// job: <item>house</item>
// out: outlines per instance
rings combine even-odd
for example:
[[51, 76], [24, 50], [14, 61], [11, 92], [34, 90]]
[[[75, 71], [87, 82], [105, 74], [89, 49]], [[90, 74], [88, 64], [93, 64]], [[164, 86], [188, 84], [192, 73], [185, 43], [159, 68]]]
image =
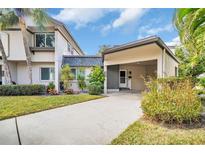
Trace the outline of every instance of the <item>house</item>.
[[160, 78], [172, 76], [178, 76], [178, 66], [179, 62], [173, 53], [159, 37], [153, 36], [146, 38], [140, 40], [113, 47], [106, 50], [103, 54], [104, 68], [105, 76], [104, 89], [104, 93], [107, 93], [109, 91], [118, 91], [121, 89], [130, 89], [136, 92], [145, 90], [144, 78], [146, 81], [148, 76], [155, 76]]
[[[56, 90], [60, 91], [60, 71], [62, 66], [67, 64], [70, 65], [74, 77], [71, 88], [75, 90], [79, 90], [77, 82], [77, 76], [78, 72], [81, 67], [85, 68], [84, 73], [86, 77], [90, 74], [92, 67], [97, 65], [103, 67], [105, 72], [104, 93], [111, 91], [118, 91], [122, 89], [128, 89], [137, 92], [145, 89], [144, 78], [147, 79], [148, 76], [165, 77], [178, 75], [178, 61], [177, 59], [171, 50], [159, 37], [153, 36], [136, 41], [112, 47], [103, 52], [102, 57], [96, 56], [86, 56], [63, 23], [52, 19], [52, 23], [46, 26], [45, 30], [43, 32], [39, 31], [35, 25], [31, 23], [27, 28], [27, 38], [32, 54], [32, 83], [37, 84], [44, 84], [46, 85], [50, 82], [55, 82]], [[24, 49], [22, 34], [19, 28], [15, 27], [16, 28], [10, 28], [5, 31], [1, 32], [1, 36], [8, 60], [12, 78], [12, 81], [18, 84], [28, 84], [29, 80], [26, 62], [26, 57]], [[3, 68], [1, 58], [0, 61], [0, 80], [4, 84]]]
[[[32, 53], [32, 84], [43, 84], [47, 85], [50, 82], [54, 82], [57, 90], [61, 89], [60, 88], [60, 72], [62, 64], [62, 60], [64, 55], [76, 55], [83, 56], [84, 53], [79, 46], [71, 34], [68, 30], [64, 25], [64, 24], [56, 20], [52, 19], [50, 23], [45, 26], [45, 30], [43, 32], [38, 29], [32, 21], [28, 21], [29, 25], [27, 27], [27, 38], [30, 49]], [[27, 68], [25, 51], [24, 47], [22, 34], [19, 27], [17, 26], [8, 29], [0, 33], [2, 41], [7, 57], [11, 74], [12, 81], [17, 84], [28, 84], [29, 82], [28, 72]], [[4, 85], [4, 79], [3, 72], [2, 61], [0, 58], [0, 82]]]

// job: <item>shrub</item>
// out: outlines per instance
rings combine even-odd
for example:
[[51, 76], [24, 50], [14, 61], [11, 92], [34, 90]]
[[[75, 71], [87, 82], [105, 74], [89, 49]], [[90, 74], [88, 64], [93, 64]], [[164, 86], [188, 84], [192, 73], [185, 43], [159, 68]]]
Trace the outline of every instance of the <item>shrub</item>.
[[47, 87], [47, 92], [51, 95], [57, 95], [58, 93], [55, 89], [55, 84], [53, 82], [49, 82], [48, 86]]
[[69, 89], [71, 85], [70, 81], [73, 80], [74, 77], [72, 73], [69, 65], [64, 65], [61, 70], [61, 80], [63, 83], [64, 90], [65, 90]]
[[193, 85], [191, 81], [188, 79], [181, 80], [177, 79], [175, 80], [173, 79], [171, 83], [166, 80], [168, 79], [162, 79], [158, 80], [152, 80], [146, 84], [148, 88], [148, 92], [144, 93], [144, 96], [142, 102], [142, 108], [145, 115], [153, 119], [171, 123], [174, 122], [180, 123], [189, 121], [193, 121], [198, 120], [202, 107], [199, 97], [197, 96], [197, 92], [193, 89]]
[[[94, 66], [92, 70], [88, 77], [89, 77], [88, 82], [89, 80], [89, 85], [88, 90], [90, 94], [97, 95], [101, 94], [102, 92], [103, 87], [105, 78], [103, 70], [100, 66]], [[96, 92], [94, 91], [96, 88]]]
[[0, 85], [0, 96], [5, 96], [20, 95], [41, 95], [46, 93], [46, 87], [43, 85], [33, 84], [35, 85]]
[[199, 83], [204, 89], [205, 87], [205, 77], [201, 78], [200, 77]]
[[74, 93], [73, 89], [66, 89], [65, 88], [64, 93], [69, 94], [74, 94]]
[[88, 90], [89, 94], [94, 95], [100, 95], [102, 93], [102, 89], [101, 84], [91, 84], [88, 86]]
[[78, 81], [78, 86], [82, 91], [86, 88], [85, 75], [85, 69], [83, 68], [79, 68], [78, 73], [77, 79]]
[[48, 86], [47, 87], [48, 91], [50, 89], [55, 89], [55, 84], [53, 82], [49, 82]]

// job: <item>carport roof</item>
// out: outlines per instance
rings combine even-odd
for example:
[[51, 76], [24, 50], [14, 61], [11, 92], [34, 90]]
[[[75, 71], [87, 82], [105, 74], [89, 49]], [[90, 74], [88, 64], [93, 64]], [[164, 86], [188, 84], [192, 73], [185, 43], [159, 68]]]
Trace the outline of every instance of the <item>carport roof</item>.
[[165, 49], [166, 49], [166, 51], [173, 59], [179, 63], [178, 59], [177, 59], [173, 53], [169, 48], [162, 40], [160, 37], [156, 36], [151, 36], [149, 37], [135, 41], [120, 45], [115, 46], [107, 49], [101, 54], [104, 56], [106, 54], [117, 52], [127, 49], [140, 46], [146, 45], [154, 43], [156, 43], [160, 48]]

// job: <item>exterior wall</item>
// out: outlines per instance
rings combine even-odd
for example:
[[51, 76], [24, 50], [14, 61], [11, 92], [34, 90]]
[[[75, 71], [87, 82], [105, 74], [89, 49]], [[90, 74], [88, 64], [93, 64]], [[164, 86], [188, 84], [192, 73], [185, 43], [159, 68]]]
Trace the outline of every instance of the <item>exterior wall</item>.
[[[60, 79], [60, 72], [62, 64], [62, 58], [64, 54], [69, 55], [71, 55], [71, 52], [68, 52], [68, 41], [65, 39], [59, 31], [55, 31], [55, 59], [54, 57], [55, 61], [55, 85], [58, 91], [59, 89], [60, 91], [60, 83], [59, 85]], [[74, 89], [78, 89], [76, 87], [77, 83], [73, 81], [73, 85]], [[72, 47], [73, 49], [74, 47], [72, 42], [70, 39], [71, 43], [70, 41], [69, 43]], [[77, 52], [74, 54], [79, 55]]]
[[[9, 35], [8, 34], [4, 32], [0, 32], [0, 36], [4, 49], [6, 55], [8, 56], [9, 46]], [[1, 57], [1, 52], [0, 55]]]
[[54, 80], [47, 81], [43, 81], [40, 79], [40, 75], [41, 71], [40, 73], [40, 68], [45, 67], [54, 67], [54, 63], [49, 63], [46, 62], [42, 63], [33, 63], [32, 67], [33, 77], [33, 83], [38, 84], [43, 84], [48, 85], [49, 82], [54, 82]]
[[76, 49], [75, 50], [73, 55], [83, 55], [80, 49], [77, 45], [72, 38], [72, 36], [70, 35], [63, 35], [67, 33], [67, 31], [65, 31], [65, 29], [61, 27], [59, 27], [59, 31], [55, 31], [59, 33], [60, 33], [63, 38], [64, 36], [64, 40], [66, 37], [66, 39], [72, 47], [72, 48]]
[[165, 65], [163, 66], [165, 66], [164, 73], [165, 71], [164, 75], [165, 77], [174, 76], [175, 76], [175, 68], [176, 66], [178, 70], [178, 63], [166, 53], [164, 57], [164, 61]]
[[[49, 82], [53, 82], [51, 81], [41, 81], [40, 78], [40, 68], [43, 67], [54, 67], [54, 63], [33, 63], [32, 66], [32, 75], [33, 83], [36, 84], [43, 84], [47, 85]], [[18, 62], [17, 65], [17, 84], [29, 84], [29, 79], [28, 75], [27, 66], [25, 62]]]
[[140, 66], [134, 65], [124, 64], [126, 65], [120, 65], [120, 69], [127, 70], [127, 72], [131, 71], [132, 72], [131, 85], [131, 89], [137, 91], [141, 91], [145, 89], [145, 86], [143, 78], [145, 76], [146, 72], [145, 68], [144, 66]]
[[33, 54], [32, 57], [32, 62], [54, 62], [55, 60], [55, 52], [53, 51], [46, 51], [48, 52], [44, 51], [38, 51], [40, 52], [35, 52], [34, 56]]
[[67, 51], [67, 42], [63, 37], [58, 31], [55, 31], [55, 85], [58, 92], [60, 89], [60, 83], [59, 85], [60, 79], [60, 73], [62, 62], [62, 58], [63, 54]]
[[17, 67], [16, 62], [9, 62], [9, 67], [11, 74], [12, 82], [13, 80], [16, 84], [17, 82]]
[[8, 60], [26, 60], [25, 50], [24, 48], [23, 39], [21, 31], [6, 31], [7, 34], [8, 32], [9, 38], [9, 50], [8, 54], [9, 52]]
[[29, 79], [27, 67], [26, 62], [18, 62], [17, 65], [17, 84], [29, 84]]
[[148, 45], [132, 48], [123, 50], [123, 51], [116, 52], [104, 55], [104, 65], [109, 65], [124, 64], [136, 62], [152, 60], [157, 59], [161, 60], [161, 56], [162, 50], [160, 47], [155, 44], [150, 44], [152, 45]]

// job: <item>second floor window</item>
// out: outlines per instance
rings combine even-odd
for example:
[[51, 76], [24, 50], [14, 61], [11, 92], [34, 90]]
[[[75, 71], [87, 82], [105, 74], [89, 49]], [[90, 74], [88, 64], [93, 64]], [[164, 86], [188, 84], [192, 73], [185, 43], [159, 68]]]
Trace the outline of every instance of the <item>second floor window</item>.
[[55, 38], [54, 33], [36, 33], [35, 36], [35, 47], [54, 47], [55, 45]]

